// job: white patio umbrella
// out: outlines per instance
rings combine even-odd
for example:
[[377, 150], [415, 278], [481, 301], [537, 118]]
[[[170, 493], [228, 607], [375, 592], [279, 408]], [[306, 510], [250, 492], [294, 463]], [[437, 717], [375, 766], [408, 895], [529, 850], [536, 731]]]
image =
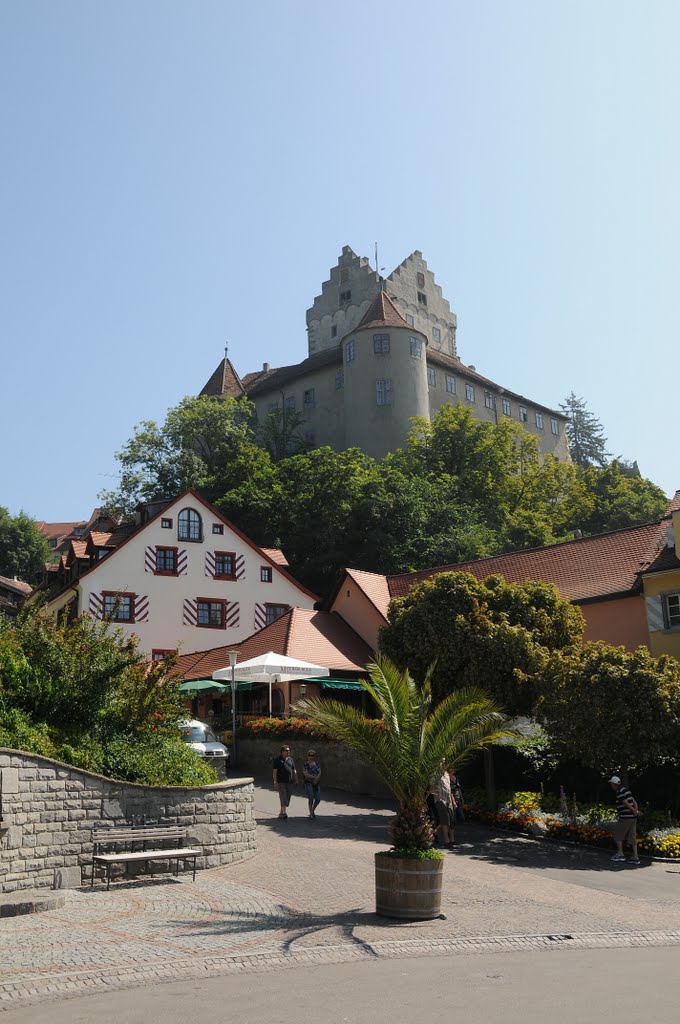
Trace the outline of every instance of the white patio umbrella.
[[[260, 656], [238, 663], [233, 671], [235, 680], [246, 680], [250, 681], [268, 683], [269, 687], [269, 712], [270, 718], [272, 711], [272, 680], [277, 676], [283, 679], [305, 678], [312, 677], [327, 677], [331, 674], [328, 668], [278, 654], [271, 651]], [[232, 680], [231, 666], [214, 671], [211, 677], [215, 680]]]

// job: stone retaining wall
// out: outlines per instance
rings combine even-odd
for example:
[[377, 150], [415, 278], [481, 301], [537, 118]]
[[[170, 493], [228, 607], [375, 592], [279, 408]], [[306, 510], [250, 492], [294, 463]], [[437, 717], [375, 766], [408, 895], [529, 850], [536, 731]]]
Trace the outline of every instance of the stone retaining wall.
[[278, 755], [283, 744], [289, 745], [296, 764], [300, 781], [302, 777], [302, 767], [309, 749], [314, 749], [322, 767], [322, 785], [351, 793], [387, 798], [392, 795], [388, 787], [373, 769], [359, 758], [355, 751], [341, 743], [307, 738], [285, 739], [279, 737], [238, 738], [237, 754], [239, 771], [246, 771], [257, 778], [267, 777], [271, 779], [272, 759]]
[[92, 827], [102, 824], [121, 826], [133, 819], [186, 826], [189, 845], [202, 847], [204, 855], [197, 860], [198, 868], [210, 868], [245, 859], [256, 851], [256, 829], [253, 807], [253, 778], [232, 779], [215, 785], [193, 788], [175, 787], [161, 788], [114, 781], [38, 755], [0, 748], [0, 894], [35, 887], [74, 888], [90, 878], [92, 850]]

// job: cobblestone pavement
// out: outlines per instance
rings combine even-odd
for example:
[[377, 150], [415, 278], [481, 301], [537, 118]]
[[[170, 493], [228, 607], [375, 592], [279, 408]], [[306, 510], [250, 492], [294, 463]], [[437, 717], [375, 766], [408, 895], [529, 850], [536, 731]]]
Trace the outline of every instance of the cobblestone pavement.
[[645, 945], [680, 945], [680, 866], [651, 864], [638, 869], [611, 865], [608, 854], [536, 842], [470, 825], [459, 829], [457, 850], [446, 855], [443, 909], [447, 919], [408, 924], [377, 918], [373, 912], [373, 852], [387, 842], [386, 827], [392, 812], [386, 803], [376, 807], [365, 800], [329, 792], [315, 821], [306, 818], [306, 801], [295, 795], [288, 821], [276, 820], [276, 794], [261, 786], [256, 791], [259, 853], [244, 863], [199, 873], [194, 884], [189, 875], [114, 884], [109, 894], [103, 889], [69, 891], [62, 910], [0, 921], [0, 1008], [51, 997], [132, 986], [146, 982], [381, 957], [425, 956], [467, 952]]

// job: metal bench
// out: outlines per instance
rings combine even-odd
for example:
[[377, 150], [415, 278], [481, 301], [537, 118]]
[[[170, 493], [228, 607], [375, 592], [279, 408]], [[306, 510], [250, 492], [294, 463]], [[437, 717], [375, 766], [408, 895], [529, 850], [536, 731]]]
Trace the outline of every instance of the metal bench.
[[[176, 861], [175, 875], [179, 874], [180, 860], [186, 865], [187, 861], [193, 860], [193, 881], [196, 875], [196, 858], [204, 851], [184, 846], [186, 839], [186, 829], [180, 826], [170, 825], [138, 826], [130, 825], [109, 829], [93, 829], [93, 852], [91, 886], [94, 886], [97, 865], [106, 868], [107, 892], [110, 888], [112, 866], [123, 863], [127, 867], [131, 864], [163, 860]], [[119, 847], [110, 851], [108, 847]], [[162, 844], [173, 842], [172, 846]]]

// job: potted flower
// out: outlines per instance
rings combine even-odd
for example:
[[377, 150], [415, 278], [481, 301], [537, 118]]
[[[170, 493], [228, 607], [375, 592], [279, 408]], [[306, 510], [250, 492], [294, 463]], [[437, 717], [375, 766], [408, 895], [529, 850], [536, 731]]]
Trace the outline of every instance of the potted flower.
[[407, 670], [401, 671], [386, 657], [379, 656], [368, 666], [369, 680], [362, 680], [362, 685], [378, 707], [382, 717], [377, 721], [366, 718], [359, 710], [338, 701], [321, 697], [302, 699], [294, 710], [305, 715], [334, 739], [350, 746], [379, 773], [398, 801], [398, 811], [390, 828], [391, 850], [376, 853], [376, 913], [386, 916], [407, 919], [427, 919], [440, 916], [443, 854], [433, 848], [433, 831], [428, 817], [426, 801], [432, 783], [446, 767], [459, 766], [475, 751], [512, 734], [504, 725], [506, 720], [499, 708], [484, 692], [476, 688], [466, 688], [449, 695], [432, 710], [431, 703], [430, 672], [420, 686]]

